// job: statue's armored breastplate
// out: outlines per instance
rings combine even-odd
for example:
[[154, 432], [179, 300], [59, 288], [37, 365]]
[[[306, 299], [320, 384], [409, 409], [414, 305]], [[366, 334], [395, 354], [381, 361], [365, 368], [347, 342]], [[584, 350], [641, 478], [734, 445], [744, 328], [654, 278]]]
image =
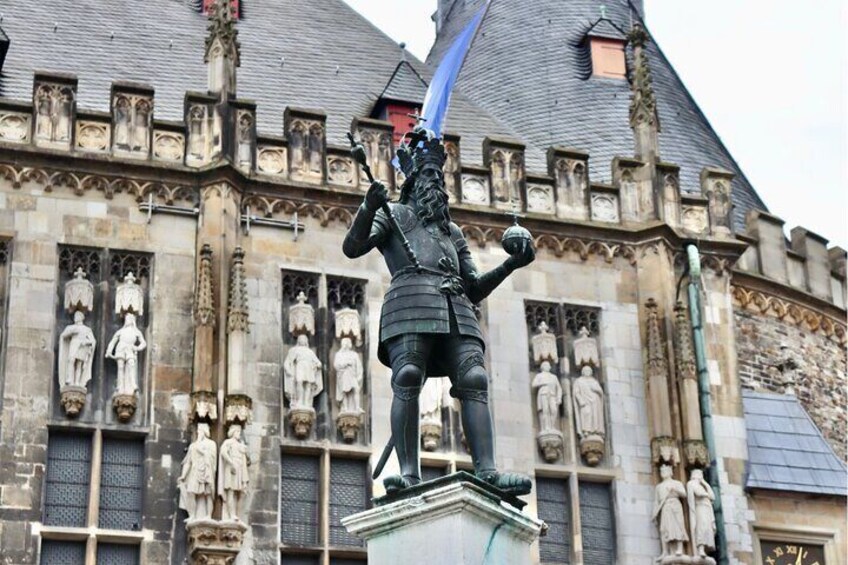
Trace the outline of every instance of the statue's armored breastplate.
[[[393, 205], [392, 211], [417, 258], [422, 267], [435, 271], [443, 271], [446, 264], [452, 265], [453, 274], [459, 275], [458, 255], [450, 234], [446, 233], [433, 223], [426, 225], [419, 219], [411, 207], [404, 205]], [[387, 255], [387, 262], [392, 273], [407, 266], [408, 262], [398, 238], [393, 236], [383, 253]]]

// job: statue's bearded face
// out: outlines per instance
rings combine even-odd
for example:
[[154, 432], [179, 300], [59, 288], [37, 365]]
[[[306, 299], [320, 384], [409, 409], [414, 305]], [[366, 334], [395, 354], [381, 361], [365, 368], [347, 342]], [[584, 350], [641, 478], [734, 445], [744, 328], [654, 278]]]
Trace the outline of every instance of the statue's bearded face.
[[445, 232], [449, 231], [450, 218], [448, 206], [448, 196], [444, 188], [444, 177], [442, 171], [437, 166], [426, 166], [416, 176], [410, 192], [406, 196], [407, 202], [416, 208], [417, 214], [424, 224], [435, 223]]

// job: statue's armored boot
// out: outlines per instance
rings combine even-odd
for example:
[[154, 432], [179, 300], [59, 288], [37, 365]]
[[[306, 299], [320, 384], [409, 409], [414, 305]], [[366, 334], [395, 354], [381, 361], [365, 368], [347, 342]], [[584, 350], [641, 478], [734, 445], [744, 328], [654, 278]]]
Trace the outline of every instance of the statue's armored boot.
[[503, 491], [516, 496], [530, 494], [532, 484], [530, 478], [522, 474], [497, 472], [494, 461], [494, 447], [493, 428], [487, 398], [487, 393], [483, 392], [476, 395], [472, 398], [467, 397], [462, 400], [462, 423], [468, 445], [473, 459], [476, 476]]
[[419, 440], [419, 404], [418, 397], [422, 387], [402, 387], [393, 383], [394, 396], [391, 408], [391, 421], [392, 435], [394, 439], [396, 453], [399, 463], [401, 474], [388, 476], [384, 479], [383, 484], [388, 494], [420, 483]]

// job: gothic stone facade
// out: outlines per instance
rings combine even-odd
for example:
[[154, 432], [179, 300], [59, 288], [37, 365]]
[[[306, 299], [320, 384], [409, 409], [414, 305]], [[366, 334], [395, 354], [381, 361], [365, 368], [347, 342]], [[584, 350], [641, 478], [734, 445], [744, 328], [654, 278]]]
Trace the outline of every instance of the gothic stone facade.
[[[202, 554], [259, 563], [348, 563], [364, 561], [364, 546], [341, 528], [339, 518], [366, 507], [382, 487], [367, 477], [389, 435], [390, 374], [376, 359], [380, 305], [390, 280], [376, 253], [354, 263], [342, 256], [341, 241], [366, 188], [345, 148], [327, 143], [323, 111], [289, 108], [281, 138], [256, 133], [254, 105], [238, 99], [188, 93], [182, 124], [155, 120], [153, 91], [143, 85], [115, 83], [110, 115], [75, 108], [76, 81], [67, 75], [35, 74], [32, 100], [0, 103], [0, 312], [3, 322], [0, 421], [0, 543], [2, 563], [181, 563]], [[845, 379], [845, 254], [806, 230], [795, 230], [788, 250], [777, 218], [752, 212], [745, 235], [730, 232], [728, 172], [706, 168], [699, 197], [680, 193], [677, 166], [625, 156], [613, 160], [613, 184], [596, 184], [588, 175], [588, 154], [552, 147], [547, 171], [525, 171], [521, 143], [492, 137], [482, 146], [484, 167], [462, 165], [454, 138], [455, 218], [484, 270], [505, 259], [498, 241], [511, 220], [502, 210], [505, 199], [519, 202], [539, 252], [535, 264], [516, 273], [481, 306], [479, 316], [486, 335], [499, 466], [535, 477], [527, 511], [549, 521], [550, 533], [533, 547], [533, 562], [649, 564], [660, 554], [659, 534], [651, 519], [659, 464], [672, 465], [674, 478], [687, 482], [689, 469], [707, 465], [688, 368], [693, 359], [679, 332], [676, 285], [685, 268], [684, 243], [697, 240], [704, 266], [706, 344], [725, 526], [732, 563], [753, 563], [764, 541], [789, 537], [821, 545], [834, 565], [846, 551], [845, 497], [746, 492], [747, 437], [742, 407], [742, 387], [795, 394], [843, 459], [845, 435]], [[178, 485], [187, 447], [203, 422], [219, 446], [234, 425], [242, 427], [250, 462], [242, 519], [247, 528], [220, 529], [221, 500], [215, 496], [210, 530], [186, 529]], [[429, 420], [421, 423], [425, 479], [470, 466], [456, 407], [444, 387], [427, 394]], [[106, 347], [130, 315], [136, 386], [121, 391], [118, 378], [128, 378]], [[64, 333], [79, 311], [95, 344], [67, 355]], [[302, 335], [315, 363], [305, 398], [299, 357], [288, 359]], [[361, 138], [379, 140], [392, 124], [365, 119], [354, 124]], [[357, 383], [361, 412], [342, 403], [342, 373]], [[354, 350], [362, 371], [337, 364], [339, 349]], [[371, 154], [375, 170], [390, 171], [378, 140]], [[584, 407], [581, 386], [594, 391], [601, 403]], [[553, 406], [539, 389], [559, 386]], [[68, 385], [68, 371], [91, 377]], [[578, 380], [586, 366], [594, 384]]]

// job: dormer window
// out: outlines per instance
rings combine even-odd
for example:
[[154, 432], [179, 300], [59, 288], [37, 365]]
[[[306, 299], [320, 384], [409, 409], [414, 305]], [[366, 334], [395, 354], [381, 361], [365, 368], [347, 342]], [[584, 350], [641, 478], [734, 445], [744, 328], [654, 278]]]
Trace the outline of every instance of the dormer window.
[[599, 77], [622, 79], [626, 78], [625, 49], [625, 42], [621, 41], [602, 38], [590, 38], [590, 47], [592, 63], [592, 76]]
[[625, 56], [626, 34], [609, 19], [601, 18], [590, 27], [585, 36], [585, 40], [588, 44], [589, 52], [591, 59], [591, 77], [626, 79], [626, 60]]

